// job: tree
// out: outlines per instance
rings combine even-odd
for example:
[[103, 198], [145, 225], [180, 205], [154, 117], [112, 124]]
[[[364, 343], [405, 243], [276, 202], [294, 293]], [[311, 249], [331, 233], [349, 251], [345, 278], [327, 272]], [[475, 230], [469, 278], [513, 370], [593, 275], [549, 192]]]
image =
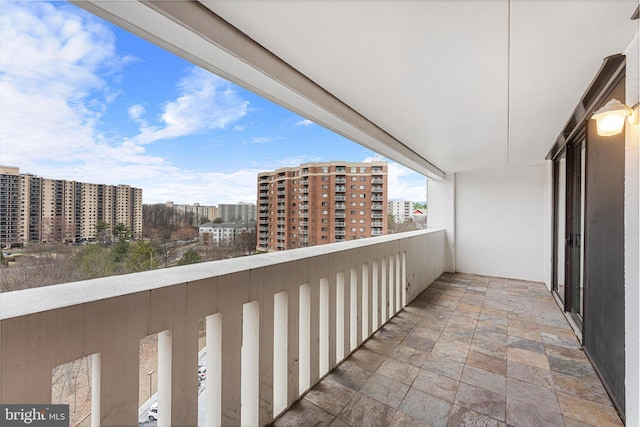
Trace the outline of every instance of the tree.
[[242, 232], [236, 235], [235, 242], [235, 249], [239, 251], [244, 255], [249, 255], [255, 251], [257, 243], [257, 237], [256, 228], [250, 230]]
[[154, 246], [151, 242], [145, 241], [139, 241], [132, 244], [129, 252], [125, 261], [128, 272], [136, 272], [152, 270], [159, 266], [159, 262], [157, 258], [159, 254], [158, 248]]
[[426, 203], [414, 202], [413, 205], [413, 209], [414, 211], [418, 209], [422, 210], [426, 210], [427, 206], [427, 204]]
[[130, 248], [130, 244], [123, 240], [118, 242], [111, 246], [110, 255], [112, 262], [117, 263], [124, 262], [128, 254]]
[[213, 219], [213, 223], [215, 223], [219, 224], [224, 223], [224, 219], [220, 217]]
[[107, 244], [108, 240], [111, 236], [111, 224], [107, 222], [101, 220], [96, 223], [96, 240], [100, 242], [105, 245]]
[[114, 228], [114, 233], [119, 240], [122, 240], [127, 238], [131, 236], [131, 232], [130, 230], [125, 224], [121, 223], [117, 223]]
[[201, 258], [199, 254], [195, 250], [191, 249], [188, 249], [182, 256], [178, 262], [178, 265], [184, 265], [193, 264], [201, 262]]
[[106, 248], [99, 245], [89, 245], [81, 248], [76, 255], [78, 259], [77, 265], [82, 279], [89, 279], [109, 276], [114, 274], [114, 265], [107, 252]]

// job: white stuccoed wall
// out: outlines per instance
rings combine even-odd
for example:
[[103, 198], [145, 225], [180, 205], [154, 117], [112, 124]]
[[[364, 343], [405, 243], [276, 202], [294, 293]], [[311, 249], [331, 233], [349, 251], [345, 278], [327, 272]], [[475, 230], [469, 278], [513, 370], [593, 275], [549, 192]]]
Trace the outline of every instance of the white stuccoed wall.
[[548, 166], [542, 166], [462, 173], [458, 173], [442, 181], [429, 181], [429, 226], [446, 228], [448, 251], [453, 253], [453, 260], [447, 260], [447, 268], [453, 267], [455, 271], [544, 282], [548, 282], [549, 257], [550, 249], [549, 238], [550, 206]]

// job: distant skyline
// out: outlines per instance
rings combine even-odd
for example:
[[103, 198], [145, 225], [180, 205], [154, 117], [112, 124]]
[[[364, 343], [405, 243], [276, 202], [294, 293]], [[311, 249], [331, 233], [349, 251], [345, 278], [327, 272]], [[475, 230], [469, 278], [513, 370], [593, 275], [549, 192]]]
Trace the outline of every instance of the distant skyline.
[[[263, 98], [206, 71], [66, 2], [3, 2], [0, 18], [0, 164], [19, 167], [21, 172], [51, 178], [106, 184], [126, 184], [143, 189], [143, 203], [213, 204], [256, 201], [256, 179], [259, 172], [316, 161], [366, 161], [387, 159]], [[426, 198], [426, 177], [389, 160], [389, 198], [422, 201]]]

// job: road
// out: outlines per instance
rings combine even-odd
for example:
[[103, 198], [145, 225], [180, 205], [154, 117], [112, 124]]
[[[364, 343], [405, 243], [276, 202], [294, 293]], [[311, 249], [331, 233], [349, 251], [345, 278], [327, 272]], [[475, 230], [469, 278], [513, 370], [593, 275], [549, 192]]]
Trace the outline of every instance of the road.
[[[139, 427], [155, 427], [158, 423], [155, 421], [150, 421], [147, 416], [147, 413], [151, 405], [157, 401], [157, 391], [139, 408]], [[204, 381], [200, 383], [198, 391], [198, 427], [205, 427], [205, 404], [206, 394], [205, 383]], [[199, 352], [198, 363], [206, 367], [206, 346]], [[158, 411], [160, 417], [162, 416], [160, 407]]]

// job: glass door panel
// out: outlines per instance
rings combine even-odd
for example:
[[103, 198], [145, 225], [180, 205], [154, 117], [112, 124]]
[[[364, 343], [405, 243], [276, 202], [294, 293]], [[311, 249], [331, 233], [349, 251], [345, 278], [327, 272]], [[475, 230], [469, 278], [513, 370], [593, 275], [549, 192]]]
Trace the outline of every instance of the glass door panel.
[[553, 290], [564, 304], [565, 299], [566, 285], [566, 276], [565, 272], [566, 262], [566, 255], [565, 243], [567, 238], [566, 227], [567, 212], [566, 211], [566, 199], [567, 195], [566, 180], [567, 175], [566, 164], [566, 150], [554, 161], [555, 189], [555, 216], [554, 221], [555, 225], [554, 240], [554, 250], [555, 256]]

